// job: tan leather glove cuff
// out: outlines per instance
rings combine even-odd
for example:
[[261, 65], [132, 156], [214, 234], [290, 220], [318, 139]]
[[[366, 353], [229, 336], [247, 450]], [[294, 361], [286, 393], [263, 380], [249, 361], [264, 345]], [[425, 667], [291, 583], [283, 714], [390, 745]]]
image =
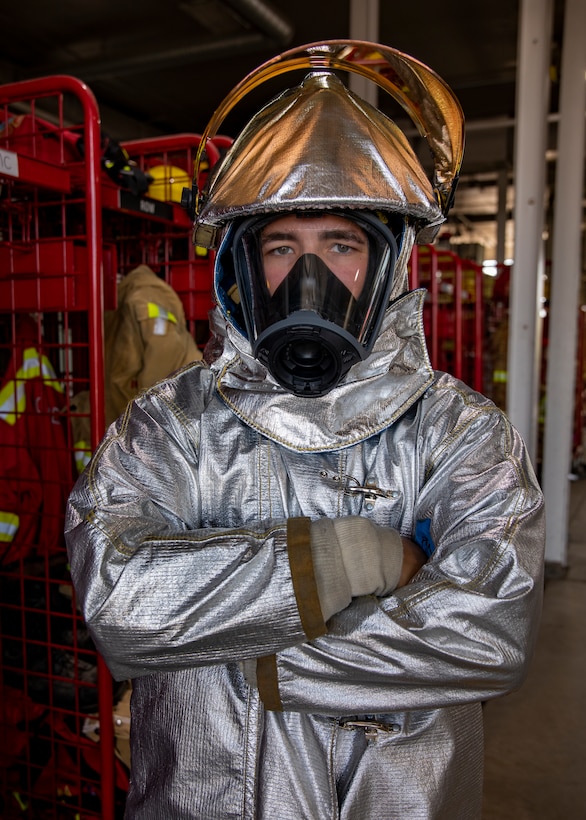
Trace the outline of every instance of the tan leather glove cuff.
[[340, 548], [332, 520], [327, 518], [311, 522], [310, 533], [312, 557], [317, 588], [324, 621], [350, 604], [352, 595], [349, 580], [346, 573]]

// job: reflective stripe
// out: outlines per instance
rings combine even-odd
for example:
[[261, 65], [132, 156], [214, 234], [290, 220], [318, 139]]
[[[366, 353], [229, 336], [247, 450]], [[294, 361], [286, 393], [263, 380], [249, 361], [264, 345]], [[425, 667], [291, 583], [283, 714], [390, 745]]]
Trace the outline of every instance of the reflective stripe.
[[79, 474], [82, 472], [89, 462], [91, 458], [91, 449], [88, 443], [82, 439], [74, 443], [74, 456], [76, 468]]
[[10, 512], [6, 512], [0, 511], [0, 542], [12, 542], [19, 527], [20, 521], [19, 517], [17, 514]]
[[495, 370], [493, 373], [493, 383], [506, 383], [507, 381], [508, 374], [506, 370]]
[[26, 811], [28, 808], [28, 803], [20, 796], [19, 792], [14, 791], [12, 794], [19, 806], [19, 807], [22, 811]]
[[42, 355], [34, 348], [26, 348], [23, 354], [23, 362], [14, 379], [6, 383], [0, 391], [0, 418], [10, 425], [15, 425], [18, 416], [24, 413], [26, 408], [26, 395], [25, 386], [27, 380], [41, 377], [44, 384], [60, 393], [64, 393], [64, 387], [58, 380], [52, 365], [48, 358]]
[[162, 318], [172, 323], [177, 324], [177, 320], [175, 316], [172, 312], [167, 310], [161, 306], [154, 303], [149, 302], [147, 306], [148, 308], [148, 318]]

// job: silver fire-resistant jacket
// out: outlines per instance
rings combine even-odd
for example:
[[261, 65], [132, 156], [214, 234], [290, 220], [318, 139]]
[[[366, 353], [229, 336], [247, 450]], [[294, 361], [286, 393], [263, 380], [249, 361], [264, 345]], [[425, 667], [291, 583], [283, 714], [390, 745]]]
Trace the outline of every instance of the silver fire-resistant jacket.
[[[498, 408], [451, 376], [431, 371], [422, 334], [421, 290], [399, 298], [390, 309], [371, 357], [351, 369], [344, 382], [323, 398], [297, 398], [282, 391], [228, 326], [222, 354], [209, 368], [197, 362], [138, 397], [110, 430], [71, 495], [66, 529], [72, 572], [81, 608], [98, 647], [116, 678], [134, 678], [132, 702], [132, 776], [126, 817], [152, 820], [256, 818], [285, 820], [479, 818], [482, 771], [481, 702], [516, 689], [524, 677], [537, 628], [542, 592], [543, 530], [542, 497], [519, 436]], [[309, 518], [364, 515], [423, 544], [432, 556], [410, 583], [386, 597], [359, 597], [324, 625], [311, 564]], [[257, 658], [257, 688], [242, 674], [242, 660]]]

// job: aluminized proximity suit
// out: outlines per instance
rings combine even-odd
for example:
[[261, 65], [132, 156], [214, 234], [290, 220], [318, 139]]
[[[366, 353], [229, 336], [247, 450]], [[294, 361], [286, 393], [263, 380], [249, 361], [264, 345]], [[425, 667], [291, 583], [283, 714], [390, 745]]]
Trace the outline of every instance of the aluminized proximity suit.
[[[214, 336], [205, 363], [193, 363], [139, 395], [109, 430], [70, 496], [66, 532], [73, 580], [84, 618], [115, 678], [133, 678], [131, 713], [131, 780], [126, 817], [141, 820], [471, 820], [480, 817], [483, 749], [481, 703], [519, 687], [531, 656], [542, 600], [543, 499], [522, 442], [495, 404], [447, 374], [432, 371], [423, 337], [423, 290], [406, 292], [407, 266], [414, 239], [424, 242], [436, 233], [449, 207], [462, 155], [462, 115], [449, 89], [427, 67], [385, 46], [344, 41], [288, 52], [293, 65], [314, 68], [304, 83], [265, 106], [239, 136], [194, 206], [196, 243], [216, 249]], [[403, 586], [354, 587], [337, 609], [323, 600], [343, 587], [327, 560], [334, 539], [315, 541], [314, 532], [349, 524], [393, 534], [401, 564], [412, 540], [430, 557]], [[386, 61], [388, 73], [375, 79], [400, 101], [424, 129], [436, 159], [433, 187], [401, 131], [380, 112], [351, 94], [326, 66], [336, 68], [358, 54], [362, 74]], [[275, 307], [281, 287], [294, 289], [296, 263], [276, 285], [269, 255], [290, 256], [298, 244], [307, 272], [306, 295], [282, 314]], [[358, 248], [354, 277], [367, 276], [355, 294], [295, 220], [341, 255]], [[276, 60], [265, 64], [232, 92], [231, 102], [282, 65]], [[355, 535], [345, 543], [358, 577], [364, 570], [363, 545]], [[357, 331], [349, 324], [354, 305], [365, 309]], [[328, 312], [339, 298], [340, 317]]]
[[[245, 342], [228, 327], [222, 354], [209, 369], [197, 363], [147, 391], [111, 429], [71, 496], [67, 532], [73, 578], [85, 618], [115, 677], [135, 679], [132, 706], [132, 781], [126, 816], [140, 818], [304, 818], [479, 818], [482, 770], [481, 702], [519, 687], [524, 675], [540, 610], [543, 537], [542, 498], [518, 434], [492, 403], [450, 376], [431, 371], [422, 336], [422, 291], [405, 294], [391, 306], [371, 358], [351, 370], [351, 378], [323, 398], [300, 399], [278, 389], [261, 365], [247, 354]], [[435, 550], [413, 581], [385, 598], [358, 597], [324, 627], [312, 577], [307, 519], [360, 514], [412, 537], [420, 527]], [[258, 690], [247, 685], [238, 662], [258, 656]]]

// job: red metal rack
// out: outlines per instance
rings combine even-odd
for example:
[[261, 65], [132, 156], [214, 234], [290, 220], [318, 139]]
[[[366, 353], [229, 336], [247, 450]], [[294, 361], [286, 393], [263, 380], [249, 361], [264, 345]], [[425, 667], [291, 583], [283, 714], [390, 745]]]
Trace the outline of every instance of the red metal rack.
[[[128, 718], [118, 704], [127, 704], [128, 684], [115, 685], [91, 642], [77, 608], [69, 574], [62, 532], [66, 499], [80, 468], [104, 432], [104, 312], [116, 306], [116, 279], [140, 263], [147, 263], [179, 292], [192, 331], [202, 343], [207, 337], [207, 313], [211, 305], [211, 259], [191, 246], [189, 218], [177, 201], [177, 185], [169, 181], [169, 168], [183, 171], [178, 183], [188, 184], [200, 136], [188, 134], [124, 144], [131, 166], [154, 176], [163, 169], [164, 187], [136, 193], [104, 172], [103, 144], [98, 107], [90, 89], [76, 78], [59, 76], [0, 86], [0, 733], [0, 817], [5, 818], [121, 818], [127, 785], [127, 760], [117, 734], [128, 735]], [[211, 165], [230, 141], [221, 137], [205, 152]]]
[[485, 384], [485, 349], [486, 327], [484, 309], [487, 297], [481, 265], [461, 258], [451, 251], [439, 249], [433, 246], [415, 246], [410, 263], [410, 287], [424, 287], [428, 290], [424, 310], [424, 325], [432, 366], [436, 369], [449, 372], [483, 393]]
[[581, 304], [578, 313], [578, 329], [577, 352], [575, 398], [574, 426], [573, 437], [573, 456], [574, 466], [578, 471], [580, 475], [586, 474], [586, 304]]
[[97, 386], [103, 382], [102, 314], [104, 303], [102, 264], [113, 256], [113, 249], [102, 249], [100, 126], [97, 104], [87, 85], [64, 75], [0, 87], [0, 325], [2, 337], [2, 382], [0, 390], [1, 508], [5, 526], [2, 532], [0, 576], [1, 725], [6, 738], [0, 767], [2, 817], [97, 817], [108, 802], [114, 805], [113, 721], [104, 721], [100, 747], [86, 737], [83, 728], [89, 713], [112, 714], [111, 682], [93, 648], [78, 614], [68, 572], [62, 534], [65, 500], [76, 476], [69, 399], [79, 388], [91, 386], [92, 447], [96, 445], [103, 426], [103, 398]]
[[[108, 218], [105, 222], [105, 237], [115, 241], [117, 245], [119, 273], [125, 274], [138, 264], [146, 264], [169, 283], [181, 298], [190, 331], [200, 346], [206, 342], [208, 333], [208, 313], [212, 306], [212, 258], [206, 249], [194, 247], [191, 241], [191, 223], [187, 212], [180, 205], [182, 187], [191, 185], [195, 158], [200, 137], [193, 134], [178, 134], [166, 137], [128, 141], [122, 143], [131, 160], [142, 171], [155, 177], [147, 197], [133, 197], [112, 185], [105, 187], [104, 207], [108, 212]], [[230, 140], [224, 137], [219, 137], [207, 144], [206, 151], [209, 164], [213, 166]], [[150, 218], [145, 219], [145, 214], [150, 212]]]

